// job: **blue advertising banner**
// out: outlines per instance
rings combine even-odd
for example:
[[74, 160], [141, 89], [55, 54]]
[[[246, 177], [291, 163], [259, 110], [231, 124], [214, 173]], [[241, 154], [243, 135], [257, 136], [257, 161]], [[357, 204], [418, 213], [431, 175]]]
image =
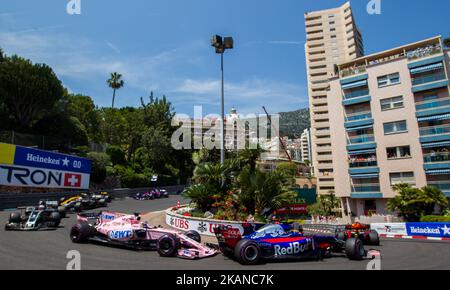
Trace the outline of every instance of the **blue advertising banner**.
[[14, 164], [23, 166], [39, 168], [58, 170], [81, 173], [90, 174], [91, 172], [91, 161], [87, 159], [45, 151], [22, 147], [16, 145]]
[[450, 238], [450, 223], [406, 223], [406, 228], [408, 237], [409, 236], [420, 236], [429, 237], [446, 238]]

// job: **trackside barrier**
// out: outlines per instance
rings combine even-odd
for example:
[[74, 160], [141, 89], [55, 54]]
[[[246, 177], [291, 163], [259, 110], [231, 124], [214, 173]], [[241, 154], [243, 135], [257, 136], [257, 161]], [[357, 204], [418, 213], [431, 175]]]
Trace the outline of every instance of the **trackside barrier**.
[[[32, 206], [36, 205], [41, 200], [58, 200], [62, 197], [71, 196], [83, 192], [89, 192], [87, 191], [69, 191], [64, 192], [52, 193], [16, 193], [0, 192], [0, 210], [15, 208], [21, 206]], [[110, 193], [113, 198], [124, 198], [136, 194], [136, 193], [149, 191], [153, 188], [140, 188], [136, 189], [114, 189], [96, 190], [92, 192], [98, 192], [105, 191]], [[160, 189], [166, 189], [170, 194], [174, 194], [178, 192], [183, 190], [185, 188], [186, 187], [183, 185], [178, 186], [157, 187]]]
[[198, 232], [202, 235], [214, 237], [214, 228], [221, 225], [230, 226], [239, 230], [243, 236], [245, 234], [244, 229], [250, 227], [255, 230], [265, 225], [266, 224], [259, 223], [239, 222], [218, 220], [202, 218], [188, 217], [179, 214], [171, 209], [166, 210], [166, 223], [167, 225], [176, 229], [184, 231], [188, 231], [193, 230]]
[[313, 233], [330, 234], [334, 235], [338, 229], [344, 229], [345, 227], [345, 225], [340, 225], [322, 224], [304, 224], [303, 227], [304, 231], [308, 233]]
[[443, 241], [450, 241], [450, 223], [381, 223], [379, 224], [371, 224], [371, 229], [376, 230], [380, 236], [385, 238], [406, 239], [432, 240]]

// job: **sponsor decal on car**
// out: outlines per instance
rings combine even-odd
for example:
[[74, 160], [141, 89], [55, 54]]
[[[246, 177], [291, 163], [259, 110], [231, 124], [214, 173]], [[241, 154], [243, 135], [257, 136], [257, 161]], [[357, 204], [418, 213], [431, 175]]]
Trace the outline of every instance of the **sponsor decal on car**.
[[275, 255], [277, 257], [279, 256], [294, 255], [305, 252], [305, 251], [307, 248], [307, 244], [301, 244], [298, 242], [292, 242], [294, 243], [289, 243], [289, 245], [287, 246], [278, 245], [274, 245]]
[[110, 231], [109, 236], [112, 239], [127, 239], [132, 237], [133, 235], [133, 231], [131, 230], [116, 230], [114, 231]]

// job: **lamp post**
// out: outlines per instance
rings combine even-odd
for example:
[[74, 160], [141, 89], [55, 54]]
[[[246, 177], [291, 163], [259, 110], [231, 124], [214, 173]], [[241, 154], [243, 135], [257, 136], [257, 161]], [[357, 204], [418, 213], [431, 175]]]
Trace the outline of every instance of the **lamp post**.
[[221, 55], [221, 72], [222, 76], [221, 85], [221, 115], [222, 119], [221, 130], [221, 164], [223, 165], [225, 161], [225, 120], [224, 97], [225, 92], [224, 85], [224, 52], [228, 49], [234, 49], [234, 41], [232, 37], [223, 37], [218, 35], [214, 35], [211, 40], [211, 44], [215, 49], [216, 53]]

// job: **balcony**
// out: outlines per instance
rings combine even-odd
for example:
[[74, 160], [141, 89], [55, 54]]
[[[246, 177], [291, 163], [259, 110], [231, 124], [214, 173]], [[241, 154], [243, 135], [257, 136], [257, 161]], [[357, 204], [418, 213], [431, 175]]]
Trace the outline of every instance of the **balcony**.
[[347, 100], [361, 97], [368, 96], [369, 94], [369, 90], [367, 89], [364, 89], [360, 90], [354, 91], [350, 93], [345, 93], [344, 95], [344, 99]]
[[362, 136], [353, 137], [348, 139], [348, 145], [353, 145], [357, 144], [370, 143], [375, 141], [375, 139], [374, 135], [360, 135]]
[[445, 73], [446, 72], [442, 71], [438, 73], [436, 73], [423, 75], [412, 78], [412, 82], [413, 86], [412, 90], [414, 93], [445, 87], [447, 87], [449, 83]]
[[449, 134], [450, 132], [450, 124], [445, 124], [447, 125], [434, 126], [428, 127], [424, 127], [420, 128], [420, 136], [429, 136], [445, 134]]
[[432, 153], [424, 155], [424, 163], [435, 163], [450, 162], [450, 153], [448, 152], [441, 152], [437, 153]]
[[357, 193], [379, 193], [381, 188], [379, 184], [363, 184], [361, 185], [353, 185], [352, 188], [352, 194]]
[[444, 192], [444, 195], [445, 193], [446, 197], [450, 197], [450, 181], [440, 181], [438, 182], [428, 182], [427, 186], [432, 186], [437, 188]]
[[341, 70], [340, 73], [340, 77], [343, 78], [351, 76], [360, 74], [368, 72], [366, 66], [360, 66], [358, 67], [354, 67], [346, 69]]
[[450, 99], [443, 99], [445, 100], [430, 101], [428, 102], [416, 103], [416, 111], [420, 112], [421, 111], [431, 110], [436, 109], [442, 107], [450, 106]]
[[441, 45], [437, 44], [436, 45], [430, 44], [430, 45], [423, 47], [418, 48], [412, 51], [407, 51], [406, 55], [409, 61], [414, 61], [419, 59], [428, 57], [442, 53], [442, 49]]
[[[359, 121], [363, 120], [372, 119], [372, 115], [371, 112], [363, 112], [365, 113], [349, 114], [345, 117], [346, 122], [352, 122]], [[450, 104], [450, 99], [449, 102]]]
[[444, 71], [441, 71], [443, 72], [432, 74], [430, 74], [413, 78], [412, 81], [413, 86], [423, 85], [423, 84], [435, 82], [447, 79]]
[[361, 168], [372, 167], [376, 167], [378, 166], [378, 162], [376, 160], [374, 161], [369, 161], [369, 159], [365, 161], [360, 161], [350, 162], [349, 165], [350, 168]]

